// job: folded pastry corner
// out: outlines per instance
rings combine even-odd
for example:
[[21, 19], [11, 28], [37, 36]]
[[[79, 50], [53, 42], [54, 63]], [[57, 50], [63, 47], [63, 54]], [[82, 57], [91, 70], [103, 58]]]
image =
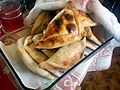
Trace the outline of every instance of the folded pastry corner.
[[[23, 47], [27, 52], [33, 59], [34, 60], [38, 63], [40, 63], [48, 59], [48, 57], [43, 53], [39, 50], [38, 50], [33, 47], [33, 43], [32, 40], [33, 36], [29, 35], [25, 38]], [[30, 44], [30, 42], [31, 42], [31, 43]]]
[[91, 28], [90, 27], [86, 27], [84, 28], [85, 30], [87, 35], [86, 36], [86, 37], [95, 43], [99, 45], [101, 45], [102, 44], [93, 33]]

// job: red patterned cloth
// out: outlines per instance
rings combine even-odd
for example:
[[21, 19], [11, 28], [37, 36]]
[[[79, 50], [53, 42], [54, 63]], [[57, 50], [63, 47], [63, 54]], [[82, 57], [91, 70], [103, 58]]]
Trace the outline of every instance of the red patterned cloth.
[[8, 77], [7, 74], [4, 74], [3, 69], [0, 65], [0, 89], [3, 90], [16, 90], [16, 88], [12, 83]]

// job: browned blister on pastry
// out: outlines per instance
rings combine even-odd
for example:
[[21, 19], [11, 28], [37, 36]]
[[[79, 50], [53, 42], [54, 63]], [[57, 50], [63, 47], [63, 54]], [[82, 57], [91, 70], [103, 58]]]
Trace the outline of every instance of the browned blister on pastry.
[[59, 14], [54, 17], [56, 18], [53, 18], [53, 19], [49, 24], [45, 32], [44, 32], [42, 40], [41, 40], [37, 42], [35, 42], [34, 46], [35, 48], [44, 49], [50, 49], [59, 47], [72, 43], [81, 39], [81, 38], [80, 34], [78, 38], [78, 27], [75, 20], [74, 13], [73, 14], [72, 10], [68, 9], [64, 9], [59, 13], [57, 13]]
[[85, 31], [81, 28], [84, 27], [82, 28], [87, 27], [95, 26], [98, 24], [92, 20], [87, 14], [82, 11], [78, 10], [75, 5], [74, 2], [68, 2], [66, 9], [67, 8], [71, 10], [72, 10], [73, 14], [74, 12], [74, 18], [75, 16], [76, 23], [78, 27], [79, 33], [81, 36], [84, 32]]
[[52, 37], [57, 36], [63, 35], [71, 33], [78, 34], [78, 30], [75, 20], [75, 18], [72, 11], [70, 10], [64, 9], [59, 13], [58, 14], [60, 15], [58, 15], [54, 18], [53, 19], [49, 24], [43, 36], [43, 39], [47, 39]]

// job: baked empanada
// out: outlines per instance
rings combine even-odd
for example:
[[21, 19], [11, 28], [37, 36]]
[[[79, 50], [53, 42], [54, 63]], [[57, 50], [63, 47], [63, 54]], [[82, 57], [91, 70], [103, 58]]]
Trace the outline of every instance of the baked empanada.
[[101, 43], [92, 32], [91, 28], [89, 27], [85, 27], [86, 35], [86, 37], [95, 43], [99, 45], [101, 45]]
[[82, 39], [85, 35], [85, 32], [84, 27], [89, 26], [94, 26], [97, 24], [89, 18], [86, 14], [76, 9], [76, 8], [73, 2], [68, 2], [67, 6], [54, 17], [56, 18], [52, 18], [54, 19], [49, 23], [47, 28], [43, 34], [43, 36], [41, 40], [35, 42], [34, 45], [35, 48], [44, 49], [50, 49], [57, 48], [62, 46], [67, 45]]
[[82, 41], [78, 41], [73, 43], [72, 44], [61, 47], [56, 53], [47, 60], [41, 63], [40, 62], [40, 67], [48, 70], [52, 69], [55, 70], [64, 70], [68, 69], [78, 62], [79, 61], [81, 60], [84, 52], [84, 50], [86, 46], [86, 40], [85, 37]]

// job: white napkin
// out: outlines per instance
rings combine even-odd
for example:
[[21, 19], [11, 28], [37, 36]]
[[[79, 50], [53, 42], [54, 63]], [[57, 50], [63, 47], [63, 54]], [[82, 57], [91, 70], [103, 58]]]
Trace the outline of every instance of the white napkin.
[[88, 10], [90, 10], [93, 14], [92, 18], [98, 23], [104, 26], [104, 29], [105, 27], [107, 31], [108, 29], [108, 33], [109, 32], [114, 36], [116, 40], [120, 42], [120, 25], [115, 15], [112, 13], [99, 2], [99, 0], [90, 0], [87, 5]]
[[37, 0], [34, 7], [33, 8], [29, 13], [27, 17], [25, 18], [24, 23], [25, 25], [29, 25], [33, 23], [34, 23], [34, 22], [41, 11], [42, 10], [55, 10], [60, 9], [64, 7], [65, 7], [66, 1], [67, 0]]

